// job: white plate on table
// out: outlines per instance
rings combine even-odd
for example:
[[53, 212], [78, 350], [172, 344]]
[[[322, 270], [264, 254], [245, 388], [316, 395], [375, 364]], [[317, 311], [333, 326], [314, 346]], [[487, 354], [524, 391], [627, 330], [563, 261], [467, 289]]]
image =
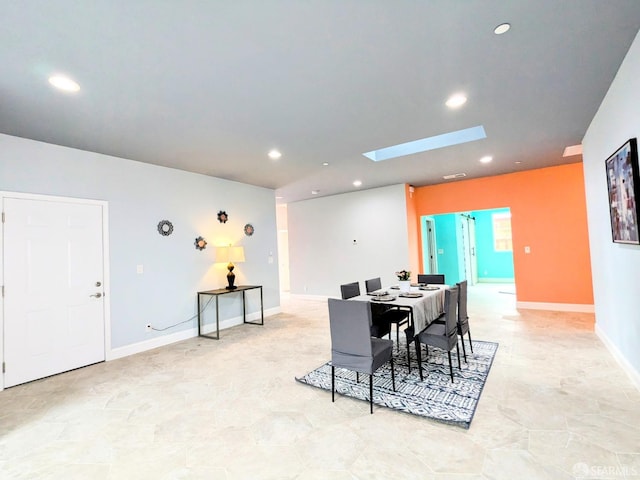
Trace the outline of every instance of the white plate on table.
[[387, 302], [392, 301], [396, 299], [396, 297], [391, 295], [384, 295], [380, 296], [375, 296], [371, 299], [374, 301], [383, 302]]
[[409, 298], [418, 298], [423, 296], [423, 294], [418, 292], [405, 292], [407, 293], [403, 293], [399, 294], [400, 297]]

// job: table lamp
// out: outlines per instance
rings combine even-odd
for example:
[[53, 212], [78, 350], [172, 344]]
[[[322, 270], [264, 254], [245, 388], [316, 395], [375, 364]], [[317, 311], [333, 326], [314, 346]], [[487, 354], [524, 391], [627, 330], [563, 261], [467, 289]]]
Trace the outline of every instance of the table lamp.
[[229, 271], [227, 275], [228, 285], [224, 288], [231, 290], [238, 288], [234, 285], [235, 279], [235, 275], [233, 271], [235, 267], [234, 262], [239, 263], [245, 261], [243, 246], [234, 247], [230, 245], [227, 247], [218, 247], [216, 250], [216, 262], [221, 263], [228, 262], [227, 268]]

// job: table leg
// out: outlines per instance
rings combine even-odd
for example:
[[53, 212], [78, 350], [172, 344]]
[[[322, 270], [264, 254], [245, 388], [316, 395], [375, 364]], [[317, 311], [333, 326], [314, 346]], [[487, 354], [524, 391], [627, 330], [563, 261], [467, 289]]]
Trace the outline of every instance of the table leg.
[[197, 297], [197, 309], [198, 329], [198, 336], [201, 336], [201, 310], [200, 295], [198, 292]]
[[246, 299], [245, 290], [243, 290], [242, 293], [242, 300], [243, 318], [243, 323], [247, 323], [246, 318]]
[[245, 324], [262, 325], [264, 325], [264, 317], [263, 300], [262, 287], [258, 287], [260, 291], [260, 302], [261, 314], [261, 318], [260, 322], [256, 321], [247, 321], [246, 318], [244, 311], [244, 290], [243, 293], [243, 320]]
[[262, 285], [259, 289], [260, 291], [260, 295], [261, 313], [261, 325], [264, 325], [264, 317], [263, 298], [263, 292]]
[[216, 302], [216, 338], [218, 341], [220, 337], [219, 332], [219, 296], [217, 295], [215, 296]]
[[[198, 293], [197, 303], [198, 313], [198, 336], [204, 337], [212, 339], [219, 340], [220, 339], [219, 326], [219, 318], [218, 297], [219, 296], [215, 295], [216, 305], [216, 334], [215, 336], [204, 333], [204, 329], [202, 323], [202, 308], [201, 295], [202, 294]], [[206, 302], [204, 309], [208, 306], [209, 302]]]

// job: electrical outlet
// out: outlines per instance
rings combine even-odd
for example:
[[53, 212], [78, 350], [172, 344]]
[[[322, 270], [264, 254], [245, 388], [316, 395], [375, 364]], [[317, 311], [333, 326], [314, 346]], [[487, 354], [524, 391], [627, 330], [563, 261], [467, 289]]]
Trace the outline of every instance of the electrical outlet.
[[147, 324], [145, 328], [147, 332], [153, 331], [152, 330], [151, 324]]

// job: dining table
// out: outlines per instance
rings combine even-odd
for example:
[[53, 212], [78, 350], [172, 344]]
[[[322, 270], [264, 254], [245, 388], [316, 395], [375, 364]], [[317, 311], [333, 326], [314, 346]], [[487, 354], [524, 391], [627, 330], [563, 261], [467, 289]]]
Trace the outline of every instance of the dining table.
[[350, 300], [359, 301], [366, 301], [374, 303], [380, 303], [409, 311], [409, 326], [413, 327], [413, 331], [416, 335], [425, 328], [443, 313], [444, 309], [445, 290], [449, 288], [449, 285], [413, 284], [407, 292], [400, 291], [399, 286], [392, 286], [350, 298]]

